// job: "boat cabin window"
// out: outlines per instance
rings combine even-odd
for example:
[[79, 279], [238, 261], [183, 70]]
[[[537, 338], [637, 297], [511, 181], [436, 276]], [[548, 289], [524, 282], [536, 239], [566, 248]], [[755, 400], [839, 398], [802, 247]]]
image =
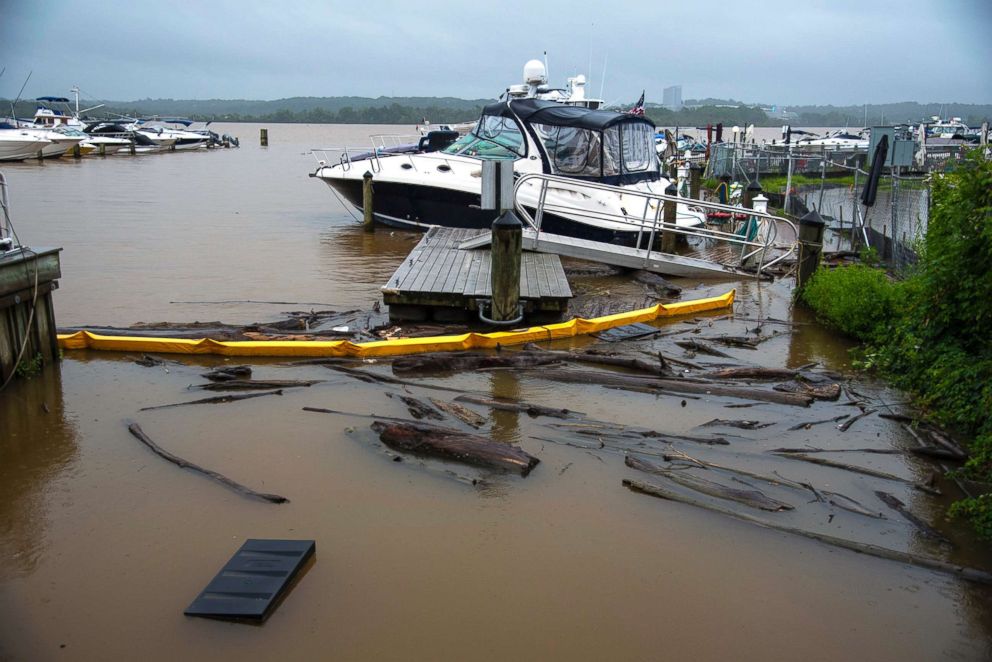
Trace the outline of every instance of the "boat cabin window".
[[443, 150], [444, 153], [471, 156], [483, 159], [516, 159], [526, 155], [526, 148], [522, 134], [518, 125], [513, 119], [490, 115], [483, 115], [473, 132], [460, 138], [447, 148]]
[[623, 126], [622, 133], [623, 153], [623, 167], [625, 172], [639, 172], [647, 170], [651, 166], [656, 154], [653, 137], [654, 133], [653, 128], [646, 124], [638, 123], [628, 123]]
[[600, 173], [601, 138], [598, 132], [580, 128], [534, 123], [532, 124], [546, 151], [552, 166], [552, 172], [556, 174], [599, 177]]

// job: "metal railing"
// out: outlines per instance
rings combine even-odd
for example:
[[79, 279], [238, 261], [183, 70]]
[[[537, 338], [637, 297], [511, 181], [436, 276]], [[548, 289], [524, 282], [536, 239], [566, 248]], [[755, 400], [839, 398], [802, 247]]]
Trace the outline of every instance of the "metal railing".
[[[382, 169], [380, 157], [391, 156], [410, 156], [415, 153], [419, 158], [427, 157], [444, 160], [444, 156], [432, 156], [438, 153], [425, 153], [420, 151], [410, 152], [394, 152], [390, 151], [410, 145], [418, 145], [423, 136], [419, 134], [375, 134], [370, 136], [371, 149], [366, 146], [355, 146], [323, 147], [311, 148], [310, 153], [315, 159], [319, 167], [341, 165], [344, 171], [349, 171], [355, 162], [368, 162], [373, 173], [378, 173]], [[417, 167], [415, 159], [409, 158], [408, 161], [415, 170]]]
[[[648, 264], [652, 256], [662, 253], [653, 249], [654, 239], [662, 233], [669, 233], [714, 243], [721, 243], [739, 248], [738, 265], [754, 269], [757, 274], [783, 261], [795, 251], [798, 238], [798, 229], [790, 220], [767, 213], [765, 209], [753, 209], [596, 183], [581, 181], [565, 177], [536, 173], [519, 176], [514, 188], [514, 206], [523, 221], [535, 231], [536, 238], [540, 237], [544, 215], [549, 213], [573, 219], [609, 222], [624, 225], [637, 230], [636, 250], [644, 252], [644, 263]], [[548, 192], [551, 187], [565, 187], [576, 191], [595, 190], [615, 194], [622, 193], [625, 199], [638, 199], [644, 202], [640, 215], [586, 209], [560, 202], [549, 202]], [[705, 227], [685, 227], [663, 220], [663, 209], [665, 201], [676, 203], [676, 211], [680, 207], [729, 214], [731, 219], [742, 217], [738, 228], [731, 232]], [[520, 191], [531, 182], [539, 182], [540, 189], [533, 215], [521, 200]], [[791, 230], [791, 238], [780, 237], [780, 226]], [[640, 248], [645, 233], [648, 237], [644, 249]]]

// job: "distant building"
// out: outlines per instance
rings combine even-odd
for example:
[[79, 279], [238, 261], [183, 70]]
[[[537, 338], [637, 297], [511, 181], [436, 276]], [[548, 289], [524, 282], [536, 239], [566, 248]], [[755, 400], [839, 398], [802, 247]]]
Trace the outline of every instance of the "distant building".
[[668, 87], [663, 90], [663, 106], [670, 110], [677, 111], [681, 110], [683, 106], [682, 99], [682, 89], [681, 85], [676, 85], [674, 86]]

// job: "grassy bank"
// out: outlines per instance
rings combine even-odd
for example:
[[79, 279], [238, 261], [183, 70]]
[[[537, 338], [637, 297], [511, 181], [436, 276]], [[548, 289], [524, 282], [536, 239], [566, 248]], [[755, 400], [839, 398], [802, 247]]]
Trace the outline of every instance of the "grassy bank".
[[[971, 479], [992, 483], [992, 280], [992, 165], [974, 152], [958, 169], [934, 180], [928, 233], [921, 245], [920, 260], [914, 272], [901, 282], [890, 279], [883, 271], [864, 264], [818, 272], [801, 295], [825, 323], [863, 342], [863, 367], [876, 370], [898, 386], [913, 392], [930, 417], [962, 436], [970, 445], [970, 458], [961, 471]], [[969, 519], [980, 535], [992, 540], [992, 493], [954, 503], [950, 514]]]

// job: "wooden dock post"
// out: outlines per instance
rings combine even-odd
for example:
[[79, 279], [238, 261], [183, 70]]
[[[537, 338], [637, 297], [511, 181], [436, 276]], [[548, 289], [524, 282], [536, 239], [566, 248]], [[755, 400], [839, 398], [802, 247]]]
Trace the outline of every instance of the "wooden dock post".
[[260, 128], [260, 145], [264, 147], [268, 147], [268, 133], [267, 128]]
[[[677, 214], [677, 203], [673, 200], [665, 199], [663, 209], [663, 220], [666, 225], [661, 236], [661, 245], [660, 250], [665, 253], [674, 253], [675, 251], [677, 234], [668, 228], [676, 226]], [[670, 184], [663, 193], [667, 196], [677, 196], [677, 190], [674, 184]]]
[[520, 274], [522, 247], [522, 223], [512, 210], [507, 210], [492, 224], [491, 247], [491, 283], [492, 295], [491, 320], [498, 322], [512, 321], [519, 318]]
[[762, 187], [756, 180], [749, 183], [745, 189], [743, 199], [743, 207], [754, 210], [753, 199], [762, 193]]
[[81, 158], [82, 154], [81, 146], [79, 142], [72, 146], [72, 156], [77, 159]]
[[370, 171], [366, 171], [363, 176], [363, 225], [366, 232], [374, 232], [374, 200], [372, 179], [373, 181], [373, 175]]
[[701, 180], [702, 172], [702, 167], [697, 164], [692, 164], [690, 167], [690, 192], [689, 197], [696, 200], [700, 199]]
[[811, 211], [799, 220], [798, 236], [799, 242], [799, 256], [796, 280], [796, 289], [801, 291], [819, 267], [821, 257], [825, 223], [816, 211]]
[[130, 141], [129, 148], [129, 152], [132, 156], [136, 154], [136, 145], [134, 140], [133, 139]]
[[102, 143], [98, 146], [98, 155], [102, 157], [106, 156], [106, 145]]
[[33, 251], [14, 249], [0, 255], [0, 384], [6, 383], [17, 370], [18, 366], [33, 366], [51, 362], [58, 358], [58, 346], [51, 292], [58, 287], [57, 280], [60, 276], [59, 249], [38, 249]]

